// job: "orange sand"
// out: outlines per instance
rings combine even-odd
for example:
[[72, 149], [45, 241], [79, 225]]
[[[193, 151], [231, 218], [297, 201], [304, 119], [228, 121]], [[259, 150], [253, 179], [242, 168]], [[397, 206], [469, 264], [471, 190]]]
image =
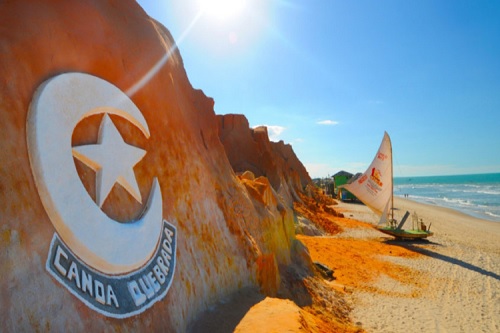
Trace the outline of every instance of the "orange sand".
[[299, 236], [296, 237], [303, 242], [308, 248], [312, 259], [322, 263], [334, 270], [335, 281], [342, 285], [356, 288], [357, 289], [374, 289], [369, 284], [383, 274], [401, 282], [407, 284], [416, 284], [421, 283], [421, 279], [415, 279], [415, 273], [410, 269], [400, 265], [395, 264], [383, 259], [382, 256], [388, 256], [408, 258], [416, 258], [422, 255], [396, 245], [387, 244], [376, 240], [345, 239], [341, 238]]
[[[374, 288], [367, 285], [382, 274], [384, 274], [403, 283], [413, 284], [420, 283], [421, 279], [414, 279], [415, 274], [408, 268], [384, 260], [383, 256], [410, 258], [418, 258], [419, 254], [400, 246], [383, 242], [379, 239], [361, 239], [330, 237], [315, 237], [300, 235], [296, 237], [305, 244], [309, 250], [312, 260], [323, 263], [335, 271], [334, 277], [339, 284], [346, 286], [358, 288]], [[321, 227], [332, 234], [340, 233], [345, 229], [373, 229], [373, 225], [353, 219], [343, 217], [344, 209], [331, 205], [324, 209], [325, 205], [315, 205], [312, 201], [305, 201], [305, 204], [295, 203], [295, 210], [304, 215]]]
[[[421, 290], [420, 285], [427, 280], [409, 268], [386, 260], [387, 257], [402, 258], [418, 258], [422, 255], [403, 247], [385, 242], [383, 238], [345, 238], [344, 230], [360, 230], [373, 231], [373, 225], [353, 219], [344, 217], [334, 201], [330, 201], [325, 197], [316, 195], [315, 198], [302, 197], [303, 203], [294, 202], [295, 211], [310, 220], [330, 235], [326, 236], [311, 236], [297, 235], [297, 239], [305, 244], [313, 261], [321, 262], [334, 270], [334, 281], [328, 282], [319, 278], [306, 278], [300, 281], [291, 281], [286, 289], [295, 290], [303, 288], [311, 304], [300, 307], [289, 300], [267, 298], [251, 307], [236, 328], [234, 332], [324, 332], [365, 332], [362, 328], [352, 322], [349, 315], [349, 305], [342, 305], [354, 290], [403, 297], [417, 297], [415, 290]], [[404, 285], [414, 286], [409, 293], [377, 289], [375, 281], [382, 276], [386, 276]]]

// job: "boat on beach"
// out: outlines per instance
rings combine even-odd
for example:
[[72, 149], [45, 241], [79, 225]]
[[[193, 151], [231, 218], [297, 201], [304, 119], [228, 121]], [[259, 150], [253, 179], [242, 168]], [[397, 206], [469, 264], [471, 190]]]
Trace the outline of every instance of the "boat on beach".
[[[377, 226], [377, 229], [383, 233], [393, 236], [397, 239], [423, 239], [433, 235], [430, 231], [430, 224], [428, 228], [422, 220], [418, 218], [418, 216], [415, 212], [412, 217], [413, 221], [413, 225], [412, 229], [408, 229], [406, 230], [396, 225], [396, 220], [393, 219], [391, 225], [391, 221], [387, 222], [385, 226]], [[402, 222], [401, 227], [405, 221], [404, 216]]]
[[365, 172], [352, 182], [341, 186], [353, 194], [376, 214], [381, 217], [377, 229], [383, 233], [393, 236], [397, 239], [423, 239], [433, 235], [429, 228], [418, 216], [415, 211], [412, 215], [412, 229], [402, 229], [411, 213], [407, 212], [398, 222], [394, 217], [393, 182], [393, 168], [392, 147], [391, 140], [387, 132], [385, 132], [382, 142], [371, 164]]

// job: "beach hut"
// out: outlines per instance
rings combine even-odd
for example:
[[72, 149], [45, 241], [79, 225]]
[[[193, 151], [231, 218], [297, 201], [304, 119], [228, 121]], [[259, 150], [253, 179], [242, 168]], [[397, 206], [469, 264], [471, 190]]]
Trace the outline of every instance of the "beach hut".
[[339, 172], [332, 176], [333, 177], [334, 187], [334, 192], [338, 200], [339, 199], [344, 201], [345, 200], [356, 200], [356, 197], [351, 193], [342, 187], [342, 185], [344, 185], [348, 183], [351, 178], [352, 180], [353, 174], [350, 173], [343, 170]]

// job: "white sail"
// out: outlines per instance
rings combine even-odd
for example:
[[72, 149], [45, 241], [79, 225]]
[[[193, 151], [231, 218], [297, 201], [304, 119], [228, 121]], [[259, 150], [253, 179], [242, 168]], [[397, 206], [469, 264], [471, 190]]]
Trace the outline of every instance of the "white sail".
[[389, 135], [385, 132], [382, 142], [374, 159], [368, 169], [357, 179], [351, 183], [344, 185], [344, 188], [351, 192], [360, 200], [378, 215], [384, 218], [391, 203], [393, 192], [392, 149], [391, 141]]

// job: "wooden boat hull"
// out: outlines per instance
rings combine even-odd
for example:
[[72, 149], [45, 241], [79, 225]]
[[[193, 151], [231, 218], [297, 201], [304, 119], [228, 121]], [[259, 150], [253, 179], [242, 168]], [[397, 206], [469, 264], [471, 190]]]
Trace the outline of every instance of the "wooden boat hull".
[[383, 233], [393, 236], [400, 239], [424, 239], [428, 237], [433, 235], [433, 233], [429, 231], [417, 230], [409, 230], [399, 229], [387, 227], [377, 227], [377, 231], [378, 230]]

